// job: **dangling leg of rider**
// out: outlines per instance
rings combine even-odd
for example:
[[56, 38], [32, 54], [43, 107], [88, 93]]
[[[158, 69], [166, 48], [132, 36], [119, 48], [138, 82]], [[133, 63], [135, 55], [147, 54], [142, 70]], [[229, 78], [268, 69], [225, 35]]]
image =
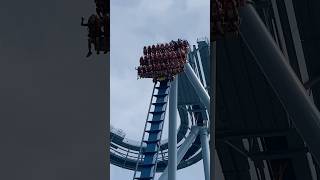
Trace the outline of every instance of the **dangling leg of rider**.
[[91, 47], [92, 49], [91, 45], [91, 41], [92, 40], [88, 39], [88, 52], [86, 56], [87, 57], [91, 56], [92, 54]]

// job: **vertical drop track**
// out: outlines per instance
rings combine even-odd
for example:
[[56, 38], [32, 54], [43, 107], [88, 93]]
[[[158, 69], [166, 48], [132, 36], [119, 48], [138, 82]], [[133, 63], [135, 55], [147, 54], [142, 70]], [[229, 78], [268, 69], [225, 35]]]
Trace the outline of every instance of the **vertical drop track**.
[[155, 83], [146, 120], [140, 150], [136, 167], [133, 179], [146, 180], [153, 180], [156, 172], [157, 162], [159, 152], [160, 148], [160, 144], [164, 123], [166, 110], [168, 102], [169, 96], [170, 82], [168, 79], [163, 81], [158, 81]]

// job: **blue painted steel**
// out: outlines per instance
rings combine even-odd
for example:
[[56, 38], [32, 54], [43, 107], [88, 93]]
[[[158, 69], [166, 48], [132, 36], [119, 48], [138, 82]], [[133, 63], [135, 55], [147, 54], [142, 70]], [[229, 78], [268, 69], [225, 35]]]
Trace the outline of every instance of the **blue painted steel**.
[[160, 148], [160, 144], [161, 138], [164, 122], [166, 109], [169, 95], [170, 81], [166, 80], [164, 81], [160, 81], [160, 85], [153, 87], [159, 91], [153, 91], [153, 97], [157, 100], [151, 101], [151, 105], [155, 108], [151, 108], [148, 115], [152, 115], [152, 119], [147, 118], [146, 123], [150, 124], [145, 130], [144, 137], [147, 132], [148, 137], [145, 141], [145, 137], [142, 138], [142, 142], [146, 144], [146, 148], [143, 149], [140, 156], [144, 157], [142, 161], [137, 160], [139, 166], [136, 171], [140, 170], [140, 177], [135, 177], [135, 176], [139, 174], [135, 172], [134, 178], [134, 179], [147, 180], [153, 180], [156, 170], [158, 154]]
[[203, 85], [206, 86], [210, 86], [210, 53], [209, 46], [208, 42], [202, 41], [198, 41], [198, 50], [200, 57], [200, 59], [202, 66], [206, 84]]

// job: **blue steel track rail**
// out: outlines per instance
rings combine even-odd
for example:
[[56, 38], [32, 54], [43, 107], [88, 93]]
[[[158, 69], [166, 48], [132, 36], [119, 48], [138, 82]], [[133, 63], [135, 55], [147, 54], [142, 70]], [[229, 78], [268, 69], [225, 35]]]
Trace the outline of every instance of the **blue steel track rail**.
[[[157, 160], [160, 148], [160, 143], [164, 124], [166, 109], [168, 102], [169, 93], [170, 85], [170, 80], [163, 80], [165, 81], [160, 81], [159, 86], [155, 85], [150, 103], [150, 107], [152, 106], [153, 108], [149, 108], [148, 116], [146, 120], [146, 124], [141, 142], [146, 144], [146, 148], [144, 150], [140, 149], [140, 153], [139, 154], [135, 172], [134, 175], [134, 179], [149, 180], [153, 179], [156, 171], [157, 164]], [[140, 177], [137, 177], [138, 173], [138, 166], [140, 166]], [[143, 157], [143, 161], [139, 161], [141, 157]], [[149, 118], [151, 114], [152, 118]], [[146, 139], [146, 134], [148, 136]], [[157, 89], [157, 92], [154, 90]]]

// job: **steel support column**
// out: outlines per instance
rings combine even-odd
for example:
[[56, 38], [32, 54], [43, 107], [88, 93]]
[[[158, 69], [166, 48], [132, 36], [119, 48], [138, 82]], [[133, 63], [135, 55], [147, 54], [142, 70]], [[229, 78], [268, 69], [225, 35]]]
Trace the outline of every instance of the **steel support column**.
[[207, 110], [210, 110], [210, 98], [207, 92], [198, 78], [192, 68], [189, 63], [186, 63], [185, 66], [185, 72], [187, 77], [194, 88], [202, 103], [203, 103]]
[[240, 30], [242, 36], [245, 42], [254, 56], [260, 68], [276, 93], [292, 119], [298, 131], [307, 144], [318, 163], [320, 162], [320, 146], [316, 139], [320, 139], [320, 114], [318, 110], [311, 101], [300, 81], [282, 53], [276, 44], [252, 5], [249, 4], [244, 7], [240, 8], [240, 15], [242, 20]]
[[211, 50], [210, 57], [211, 62], [210, 65], [211, 69], [210, 70], [211, 81], [209, 90], [211, 102], [210, 105], [210, 109], [208, 110], [209, 114], [209, 122], [210, 142], [209, 144], [211, 149], [210, 154], [210, 158], [212, 163], [210, 169], [211, 167], [210, 172], [211, 172], [210, 176], [212, 180], [216, 180], [216, 158], [216, 142], [215, 144], [216, 138], [216, 119], [216, 101], [217, 87], [216, 89], [217, 81], [217, 77], [216, 79], [217, 71], [216, 65], [217, 61], [217, 57], [216, 52], [217, 52], [216, 47], [216, 42], [212, 42], [214, 43], [211, 43], [210, 52]]
[[168, 148], [168, 175], [170, 180], [176, 180], [177, 162], [177, 92], [178, 80], [178, 76], [176, 76], [173, 81], [170, 88], [169, 105], [169, 129]]
[[[185, 140], [181, 145], [177, 153], [177, 166], [183, 158], [186, 153], [191, 146], [192, 144], [195, 140], [199, 133], [199, 129], [201, 129], [197, 126], [192, 126], [189, 134]], [[163, 172], [163, 173], [159, 178], [158, 180], [168, 180], [168, 166]]]
[[204, 168], [205, 180], [210, 180], [210, 153], [209, 144], [208, 131], [207, 127], [202, 127], [199, 135], [200, 135], [201, 144], [202, 150], [203, 164]]

